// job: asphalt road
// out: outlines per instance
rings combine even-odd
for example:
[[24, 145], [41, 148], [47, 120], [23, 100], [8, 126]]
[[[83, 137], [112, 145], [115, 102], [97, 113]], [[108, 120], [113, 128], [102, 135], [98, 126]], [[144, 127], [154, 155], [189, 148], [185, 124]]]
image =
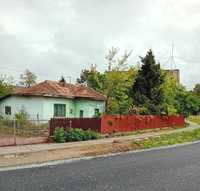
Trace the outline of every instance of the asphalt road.
[[3, 172], [0, 172], [0, 191], [58, 191], [62, 190], [69, 191], [130, 191], [200, 191], [200, 144], [195, 144], [187, 146], [169, 149], [128, 154], [88, 160], [83, 160], [70, 163], [53, 166]]

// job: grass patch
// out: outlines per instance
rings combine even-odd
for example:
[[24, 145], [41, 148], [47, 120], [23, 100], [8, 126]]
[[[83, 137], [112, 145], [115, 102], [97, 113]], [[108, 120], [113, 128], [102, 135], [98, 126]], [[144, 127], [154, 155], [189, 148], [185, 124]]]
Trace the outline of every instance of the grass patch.
[[200, 129], [195, 129], [195, 130], [187, 132], [172, 133], [170, 134], [162, 135], [158, 137], [154, 137], [143, 140], [135, 141], [134, 140], [133, 144], [139, 146], [139, 148], [144, 149], [148, 148], [164, 146], [178, 144], [187, 142], [191, 142], [195, 141], [200, 140]]
[[[48, 132], [48, 123], [43, 123], [39, 124], [28, 121], [26, 121], [22, 123], [21, 124], [16, 122], [16, 134], [17, 136], [28, 137], [42, 136], [46, 136]], [[0, 119], [0, 133], [2, 136], [5, 135], [13, 135], [14, 133], [13, 121], [12, 120], [4, 119]]]
[[162, 128], [150, 129], [138, 130], [130, 132], [117, 132], [106, 135], [101, 135], [107, 138], [118, 137], [124, 136], [137, 135], [147, 133], [157, 132], [169, 130], [180, 129], [180, 127], [166, 127]]
[[190, 116], [188, 117], [189, 121], [196, 123], [200, 125], [200, 116]]

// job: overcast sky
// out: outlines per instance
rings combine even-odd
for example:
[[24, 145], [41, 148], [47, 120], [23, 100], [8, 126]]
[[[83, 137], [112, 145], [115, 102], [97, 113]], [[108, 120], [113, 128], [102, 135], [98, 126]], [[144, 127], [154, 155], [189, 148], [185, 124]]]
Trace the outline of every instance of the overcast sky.
[[189, 88], [193, 87], [195, 83], [200, 83], [200, 0], [97, 0], [0, 0], [0, 73], [18, 77], [21, 72], [27, 68], [34, 72], [39, 76], [39, 80], [43, 80], [47, 79], [56, 80], [62, 75], [72, 77], [73, 81], [79, 76], [81, 69], [87, 67], [92, 63], [97, 64], [100, 71], [106, 68], [105, 54], [112, 46], [120, 48], [122, 52], [126, 50], [134, 50], [130, 59], [130, 64], [134, 64], [139, 60], [138, 55], [144, 56], [146, 52], [149, 48], [153, 49], [156, 57], [164, 68], [170, 68], [169, 60], [172, 42], [174, 42], [174, 46], [175, 66], [181, 70], [181, 82]]

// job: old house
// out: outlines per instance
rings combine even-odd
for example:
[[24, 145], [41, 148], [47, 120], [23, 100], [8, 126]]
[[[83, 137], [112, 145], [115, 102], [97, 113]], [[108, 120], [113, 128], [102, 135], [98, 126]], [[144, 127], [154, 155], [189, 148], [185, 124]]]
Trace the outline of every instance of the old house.
[[10, 94], [1, 98], [0, 99], [0, 115], [3, 117], [13, 118], [16, 114], [23, 110], [27, 113], [30, 119], [42, 119], [46, 120], [55, 117], [92, 117], [99, 114], [104, 112], [105, 106], [106, 97], [97, 92], [92, 89], [82, 85], [76, 85], [70, 84], [63, 82], [59, 82], [46, 80], [46, 81], [37, 84], [28, 88], [17, 88]]

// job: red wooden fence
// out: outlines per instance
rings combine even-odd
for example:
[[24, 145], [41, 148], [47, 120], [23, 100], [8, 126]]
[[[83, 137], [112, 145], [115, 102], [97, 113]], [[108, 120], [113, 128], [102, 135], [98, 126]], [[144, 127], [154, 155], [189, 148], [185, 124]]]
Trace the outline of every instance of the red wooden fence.
[[90, 130], [105, 134], [107, 133], [120, 132], [126, 132], [139, 130], [150, 129], [160, 128], [167, 127], [183, 127], [185, 122], [183, 116], [158, 116], [148, 115], [144, 116], [138, 115], [106, 115], [101, 118], [52, 118], [50, 121], [50, 136], [54, 134], [53, 133], [56, 127], [63, 127], [64, 129], [71, 128], [80, 128], [84, 130]]
[[101, 127], [101, 119], [99, 118], [52, 118], [50, 121], [50, 136], [52, 136], [55, 129], [55, 128], [59, 127], [63, 127], [66, 131], [67, 128], [79, 128], [85, 130], [90, 130], [101, 133], [100, 131]]
[[151, 129], [176, 126], [177, 127], [183, 127], [184, 125], [184, 117], [182, 116], [163, 116], [143, 115], [145, 116], [137, 115], [122, 115], [116, 116], [110, 115], [106, 115], [102, 117], [101, 124], [101, 133], [105, 133], [122, 132], [136, 131], [137, 130]]

